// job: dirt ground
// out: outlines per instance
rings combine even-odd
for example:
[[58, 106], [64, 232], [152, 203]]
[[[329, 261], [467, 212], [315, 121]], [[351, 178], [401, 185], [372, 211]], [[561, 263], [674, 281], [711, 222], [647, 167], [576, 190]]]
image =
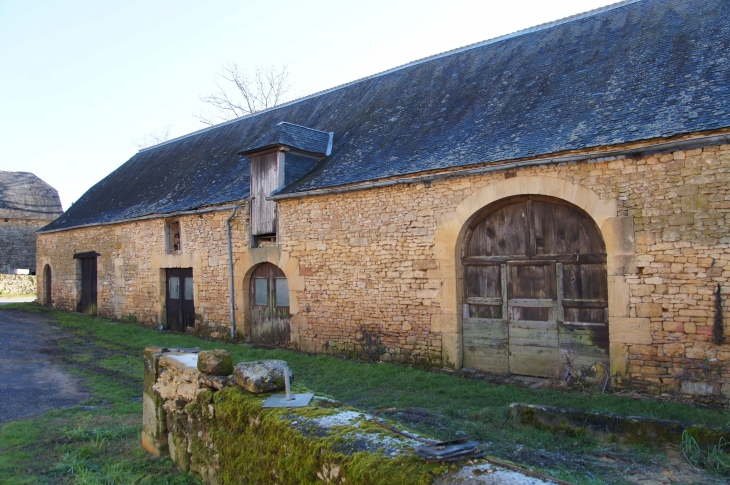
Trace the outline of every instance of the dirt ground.
[[0, 422], [10, 421], [23, 417], [38, 414], [54, 408], [71, 406], [88, 399], [89, 395], [80, 379], [69, 373], [60, 366], [61, 353], [56, 341], [64, 335], [57, 327], [52, 326], [49, 318], [39, 314], [20, 312], [0, 312]]

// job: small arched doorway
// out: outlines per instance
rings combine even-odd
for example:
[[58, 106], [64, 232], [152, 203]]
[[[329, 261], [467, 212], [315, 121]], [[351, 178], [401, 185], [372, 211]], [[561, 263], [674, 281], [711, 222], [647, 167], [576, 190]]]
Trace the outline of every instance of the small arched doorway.
[[467, 230], [462, 249], [463, 281], [463, 366], [493, 372], [557, 378], [569, 367], [578, 368], [609, 360], [607, 283], [605, 243], [595, 222], [581, 209], [557, 199], [540, 196], [518, 196], [490, 205], [476, 217]]
[[52, 306], [52, 271], [50, 265], [46, 264], [43, 271], [43, 279], [44, 283], [43, 287], [44, 295], [43, 293], [44, 302], [46, 306]]
[[282, 270], [272, 263], [263, 263], [255, 268], [251, 276], [249, 292], [250, 298], [251, 332], [251, 341], [256, 344], [280, 346], [289, 346], [290, 340], [290, 320], [291, 322], [288, 281]]

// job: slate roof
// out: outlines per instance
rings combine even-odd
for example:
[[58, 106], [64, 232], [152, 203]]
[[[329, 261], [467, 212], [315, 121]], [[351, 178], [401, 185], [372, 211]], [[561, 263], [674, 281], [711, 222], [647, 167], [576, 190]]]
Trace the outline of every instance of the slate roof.
[[236, 153], [255, 144], [282, 121], [334, 134], [332, 153], [302, 178], [278, 192], [292, 193], [426, 171], [544, 155], [574, 149], [623, 143], [730, 127], [730, 3], [726, 0], [643, 0], [625, 2], [429, 58], [177, 139], [140, 152], [98, 184], [47, 229], [126, 219], [146, 214], [188, 209], [242, 198], [248, 195], [248, 162]]
[[312, 129], [286, 122], [280, 122], [270, 132], [266, 132], [252, 144], [241, 149], [238, 153], [244, 155], [251, 154], [264, 149], [277, 146], [284, 146], [301, 150], [307, 152], [324, 156], [330, 154], [333, 133], [329, 133]]
[[62, 207], [58, 193], [54, 188], [32, 173], [24, 172], [18, 172], [0, 171], [0, 218], [47, 220], [52, 221], [62, 213]]

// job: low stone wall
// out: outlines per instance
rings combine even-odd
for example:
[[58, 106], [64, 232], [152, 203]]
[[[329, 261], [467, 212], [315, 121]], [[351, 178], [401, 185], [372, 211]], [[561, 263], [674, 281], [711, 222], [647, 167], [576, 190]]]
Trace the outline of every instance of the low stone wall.
[[675, 445], [680, 444], [685, 431], [702, 446], [715, 445], [722, 440], [726, 442], [730, 441], [730, 428], [717, 428], [681, 422], [634, 416], [627, 416], [610, 413], [589, 412], [582, 410], [518, 403], [513, 403], [509, 409], [509, 418], [516, 424], [529, 425], [554, 432], [564, 432], [570, 430], [576, 434], [588, 433], [599, 439], [614, 442], [654, 445], [662, 442]]
[[37, 287], [37, 280], [35, 275], [20, 275], [0, 274], [0, 295], [11, 294], [35, 294]]
[[[198, 354], [192, 351], [148, 347], [144, 352], [145, 368], [142, 446], [155, 456], [168, 455], [184, 470], [198, 473], [207, 484], [258, 483], [402, 484], [468, 484], [504, 483], [484, 480], [498, 477], [508, 483], [547, 484], [547, 482], [477, 460], [449, 466], [437, 463], [427, 463], [413, 454], [413, 449], [423, 443], [389, 431], [376, 424], [364, 413], [324, 397], [316, 397], [307, 407], [289, 408], [262, 408], [263, 402], [270, 394], [253, 394], [238, 386], [232, 376], [211, 376], [198, 371]], [[294, 386], [293, 392], [304, 392], [303, 388]]]

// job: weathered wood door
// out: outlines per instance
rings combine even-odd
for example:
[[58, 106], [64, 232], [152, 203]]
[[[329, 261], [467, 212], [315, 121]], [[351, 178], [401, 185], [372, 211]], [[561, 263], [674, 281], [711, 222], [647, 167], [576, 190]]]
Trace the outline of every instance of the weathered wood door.
[[251, 339], [253, 343], [268, 345], [288, 346], [290, 341], [289, 289], [287, 280], [282, 270], [273, 264], [265, 263], [255, 269], [250, 279], [251, 325]]
[[46, 265], [44, 269], [44, 289], [45, 305], [50, 307], [52, 304], [52, 271], [50, 266]]
[[557, 300], [555, 263], [551, 261], [514, 261], [507, 264], [508, 270], [507, 285], [508, 293], [509, 347], [509, 369], [511, 373], [526, 375], [537, 375], [543, 377], [557, 377], [559, 370], [559, 353], [557, 319]]
[[166, 284], [167, 288], [166, 297], [167, 328], [174, 331], [181, 332], [185, 332], [188, 327], [194, 327], [195, 323], [194, 289], [193, 282], [193, 273], [192, 268], [171, 268], [166, 270]]
[[488, 208], [471, 224], [464, 241], [462, 260], [464, 271], [463, 332], [464, 366], [489, 371], [548, 377], [559, 376], [567, 366], [586, 366], [608, 359], [608, 326], [606, 261], [605, 246], [595, 223], [578, 208], [544, 197], [523, 196], [503, 201]]
[[272, 234], [277, 232], [277, 206], [275, 201], [269, 201], [265, 199], [284, 182], [280, 179], [283, 172], [279, 167], [279, 152], [275, 152], [251, 158], [251, 203], [250, 207], [251, 215], [251, 234], [255, 236]]
[[97, 261], [96, 256], [80, 258], [81, 267], [81, 291], [80, 312], [89, 315], [97, 315]]

